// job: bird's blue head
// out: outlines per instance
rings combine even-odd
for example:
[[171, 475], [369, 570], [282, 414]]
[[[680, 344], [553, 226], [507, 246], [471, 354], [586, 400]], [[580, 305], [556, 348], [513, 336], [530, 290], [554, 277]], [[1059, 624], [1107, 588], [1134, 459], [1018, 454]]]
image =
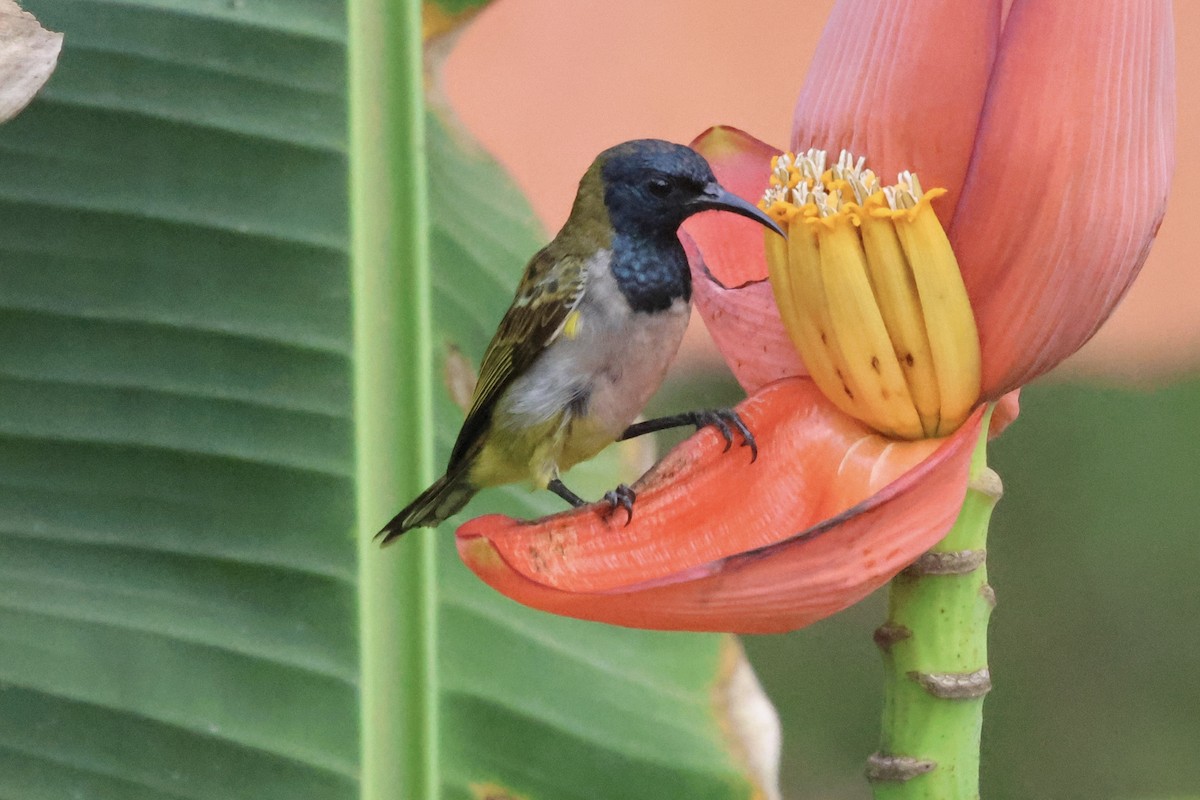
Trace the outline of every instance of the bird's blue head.
[[654, 237], [674, 235], [680, 224], [691, 215], [706, 210], [724, 210], [750, 218], [783, 235], [776, 223], [758, 208], [724, 189], [717, 181], [705, 159], [689, 147], [653, 139], [628, 141], [609, 149], [599, 156], [605, 203], [613, 229], [619, 234]]

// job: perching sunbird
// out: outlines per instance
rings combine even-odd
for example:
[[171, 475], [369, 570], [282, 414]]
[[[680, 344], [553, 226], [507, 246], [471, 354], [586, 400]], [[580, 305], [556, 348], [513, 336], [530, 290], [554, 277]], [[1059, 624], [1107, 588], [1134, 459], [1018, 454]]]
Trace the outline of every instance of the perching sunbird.
[[[485, 353], [473, 399], [443, 475], [398, 514], [379, 532], [386, 544], [413, 527], [434, 526], [461, 509], [480, 488], [527, 480], [537, 488], [547, 488], [576, 507], [586, 502], [564, 485], [558, 475], [618, 440], [682, 425], [716, 425], [730, 445], [734, 428], [756, 456], [753, 435], [731, 409], [696, 411], [632, 424], [659, 385], [683, 337], [689, 317], [692, 288], [688, 262], [676, 231], [687, 217], [706, 210], [722, 210], [748, 217], [783, 235], [778, 226], [759, 209], [721, 187], [706, 161], [690, 148], [658, 140], [634, 140], [601, 152], [582, 178], [569, 218], [555, 238], [530, 259], [513, 299]], [[632, 519], [634, 492], [623, 484], [604, 496], [614, 509], [621, 505]]]

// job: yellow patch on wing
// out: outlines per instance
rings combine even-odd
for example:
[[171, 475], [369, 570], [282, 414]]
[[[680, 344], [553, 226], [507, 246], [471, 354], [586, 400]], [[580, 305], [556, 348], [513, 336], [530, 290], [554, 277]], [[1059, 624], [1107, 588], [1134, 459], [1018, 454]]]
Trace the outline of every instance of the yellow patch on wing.
[[563, 334], [568, 340], [573, 340], [578, 336], [581, 322], [581, 313], [577, 310], [571, 312], [567, 317], [564, 323]]

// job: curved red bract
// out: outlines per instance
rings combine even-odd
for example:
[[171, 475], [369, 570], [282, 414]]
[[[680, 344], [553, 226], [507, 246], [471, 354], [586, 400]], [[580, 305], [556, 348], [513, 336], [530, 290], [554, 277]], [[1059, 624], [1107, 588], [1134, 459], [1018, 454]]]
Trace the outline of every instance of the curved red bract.
[[892, 442], [839, 413], [807, 379], [790, 379], [768, 387], [739, 406], [739, 413], [757, 436], [761, 454], [753, 465], [744, 447], [724, 452], [724, 440], [709, 428], [681, 444], [635, 486], [638, 494], [633, 521], [626, 527], [624, 511], [609, 514], [604, 503], [529, 523], [494, 515], [470, 521], [457, 531], [460, 556], [483, 580], [510, 597], [547, 611], [637, 627], [752, 632], [794, 629], [861, 599], [938, 541], [952, 525], [965, 493], [970, 456], [980, 431], [981, 413], [944, 441]]

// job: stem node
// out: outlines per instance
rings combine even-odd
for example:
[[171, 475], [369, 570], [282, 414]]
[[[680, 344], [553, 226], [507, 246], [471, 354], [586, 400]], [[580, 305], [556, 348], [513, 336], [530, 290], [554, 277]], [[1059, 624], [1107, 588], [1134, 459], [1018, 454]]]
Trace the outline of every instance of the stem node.
[[885, 623], [877, 628], [874, 634], [874, 641], [878, 648], [886, 654], [891, 651], [892, 647], [898, 642], [906, 640], [912, 636], [912, 632], [907, 628], [901, 625], [896, 625], [889, 623]]
[[986, 548], [976, 550], [940, 551], [927, 552], [911, 565], [905, 569], [902, 575], [907, 578], [916, 578], [929, 575], [962, 575], [971, 573], [986, 562]]
[[914, 671], [907, 674], [923, 687], [933, 697], [950, 700], [960, 700], [980, 698], [986, 695], [991, 689], [990, 670], [986, 667], [975, 671], [963, 673], [926, 673]]
[[873, 783], [892, 782], [906, 782], [918, 776], [933, 771], [937, 766], [936, 762], [926, 759], [920, 759], [908, 756], [885, 755], [881, 753], [875, 753], [869, 757], [866, 772], [867, 780]]
[[968, 488], [992, 499], [993, 503], [997, 502], [1003, 497], [1003, 483], [999, 475], [992, 468], [985, 467], [970, 479]]

